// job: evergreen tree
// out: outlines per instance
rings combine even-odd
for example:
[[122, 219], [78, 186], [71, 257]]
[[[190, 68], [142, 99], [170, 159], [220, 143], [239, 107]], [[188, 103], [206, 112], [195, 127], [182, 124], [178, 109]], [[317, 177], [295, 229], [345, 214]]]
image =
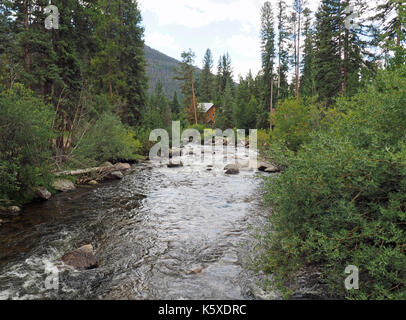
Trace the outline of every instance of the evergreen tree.
[[104, 14], [98, 16], [97, 30], [96, 32], [99, 39], [105, 40], [100, 42], [101, 46], [96, 56], [92, 60], [95, 82], [99, 84], [100, 93], [108, 93], [111, 101], [113, 101], [113, 97], [120, 98], [126, 102], [120, 106], [118, 112], [124, 121], [131, 125], [135, 125], [140, 117], [140, 109], [145, 105], [146, 97], [147, 81], [145, 71], [144, 44], [143, 37], [144, 29], [140, 25], [142, 20], [138, 6], [136, 1], [128, 0], [119, 0], [114, 2], [106, 0], [99, 0], [99, 5]]
[[199, 80], [199, 98], [201, 102], [209, 102], [213, 100], [213, 84], [214, 78], [212, 73], [213, 63], [213, 59], [212, 54], [210, 49], [207, 49], [203, 61], [203, 67]]
[[304, 17], [303, 34], [305, 38], [304, 43], [304, 53], [301, 66], [302, 69], [300, 83], [300, 91], [301, 95], [307, 96], [311, 97], [316, 95], [315, 79], [314, 64], [314, 56], [315, 52], [314, 43], [314, 31], [310, 24], [312, 24], [311, 11], [307, 8], [303, 11]]
[[316, 26], [315, 43], [316, 47], [315, 62], [315, 71], [316, 89], [318, 94], [321, 99], [330, 103], [333, 101], [335, 96], [339, 93], [342, 82], [341, 65], [341, 45], [339, 40], [342, 23], [340, 14], [341, 6], [340, 0], [322, 0], [321, 4], [316, 15]]
[[300, 50], [302, 26], [302, 16], [305, 9], [305, 0], [294, 0], [293, 6], [295, 18], [295, 21], [297, 21], [295, 33], [296, 34], [294, 48], [295, 46], [295, 94], [297, 101], [299, 98], [299, 91], [300, 69], [300, 64], [301, 50]]
[[278, 101], [282, 99], [286, 99], [288, 96], [288, 88], [287, 73], [289, 70], [289, 54], [287, 46], [290, 35], [287, 24], [288, 23], [287, 10], [287, 6], [285, 0], [279, 0], [278, 5], [278, 63], [278, 75], [277, 92], [276, 96]]
[[224, 92], [223, 99], [222, 98], [223, 103], [221, 106], [223, 113], [224, 120], [223, 127], [225, 129], [232, 128], [233, 126], [233, 116], [234, 104], [234, 100], [231, 82], [229, 81], [228, 81], [225, 88]]
[[[374, 21], [379, 21], [381, 26], [376, 33], [376, 38], [386, 53], [388, 64], [396, 67], [406, 63], [406, 4], [404, 0], [386, 0], [377, 7], [377, 13], [373, 18]], [[392, 59], [390, 56], [390, 52], [394, 53]]]
[[274, 19], [271, 3], [267, 0], [261, 9], [261, 36], [262, 58], [263, 84], [263, 104], [264, 102], [262, 113], [258, 118], [259, 122], [258, 125], [263, 128], [266, 126], [266, 119], [269, 118], [265, 115], [269, 112], [273, 113], [274, 77], [274, 61], [276, 53], [275, 52], [275, 42]]
[[180, 109], [181, 111], [181, 106], [180, 106], [177, 94], [177, 93], [175, 90], [173, 97], [171, 105], [171, 111], [173, 115], [179, 115]]
[[195, 94], [195, 69], [194, 65], [195, 54], [191, 49], [187, 52], [183, 52], [181, 56], [183, 60], [179, 63], [179, 67], [174, 69], [175, 75], [174, 79], [182, 81], [182, 93], [184, 98], [183, 103], [185, 110], [186, 108], [187, 118], [190, 123], [194, 122], [196, 125], [198, 122], [197, 107], [197, 100]]

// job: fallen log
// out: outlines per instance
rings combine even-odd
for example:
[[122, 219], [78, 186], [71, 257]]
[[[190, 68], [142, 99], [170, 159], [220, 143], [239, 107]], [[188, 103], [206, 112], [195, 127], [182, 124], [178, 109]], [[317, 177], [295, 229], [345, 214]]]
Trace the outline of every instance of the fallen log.
[[80, 169], [68, 171], [64, 171], [56, 173], [55, 172], [55, 176], [70, 176], [83, 175], [95, 172], [101, 173], [107, 169], [113, 169], [110, 167], [93, 167], [95, 168]]

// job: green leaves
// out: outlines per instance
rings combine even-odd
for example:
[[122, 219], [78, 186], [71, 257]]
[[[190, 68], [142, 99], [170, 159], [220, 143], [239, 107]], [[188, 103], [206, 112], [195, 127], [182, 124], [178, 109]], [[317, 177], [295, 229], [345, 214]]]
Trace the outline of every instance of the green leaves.
[[[274, 210], [270, 220], [274, 233], [270, 233], [265, 241], [269, 244], [264, 264], [274, 266], [272, 272], [284, 274], [297, 271], [307, 266], [316, 264], [322, 272], [332, 294], [349, 298], [370, 299], [406, 298], [406, 229], [405, 225], [406, 209], [406, 141], [405, 110], [406, 86], [405, 67], [393, 72], [381, 72], [374, 84], [350, 100], [341, 100], [336, 108], [345, 113], [328, 119], [329, 125], [308, 136], [303, 145], [289, 161], [289, 166], [279, 178], [269, 180], [267, 200]], [[298, 134], [296, 128], [307, 115], [291, 101], [284, 116], [279, 118], [277, 123], [282, 122], [280, 131], [275, 133], [287, 141], [294, 141]], [[344, 279], [343, 270], [349, 264], [358, 266], [361, 270], [359, 291], [346, 291], [343, 286]], [[297, 119], [285, 118], [295, 114]]]
[[33, 96], [32, 91], [25, 89], [21, 84], [15, 84], [13, 90], [6, 90], [0, 94], [0, 174], [2, 183], [0, 185], [0, 198], [16, 199], [21, 202], [25, 192], [31, 188], [40, 185], [45, 185], [49, 174], [49, 170], [51, 159], [50, 142], [54, 135], [52, 128], [52, 121], [54, 114], [51, 107], [44, 105], [42, 101]]

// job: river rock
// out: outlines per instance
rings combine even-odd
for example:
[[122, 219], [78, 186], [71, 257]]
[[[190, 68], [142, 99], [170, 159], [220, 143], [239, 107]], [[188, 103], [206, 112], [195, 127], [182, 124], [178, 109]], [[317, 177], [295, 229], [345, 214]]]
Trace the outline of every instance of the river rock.
[[65, 179], [58, 179], [53, 182], [53, 186], [55, 190], [63, 192], [72, 191], [76, 189], [76, 188], [72, 181]]
[[131, 165], [127, 163], [118, 163], [114, 165], [114, 169], [117, 171], [126, 171], [131, 169]]
[[111, 172], [108, 176], [108, 178], [118, 180], [123, 179], [124, 177], [123, 173], [120, 171], [115, 171]]
[[46, 189], [42, 187], [39, 187], [35, 189], [35, 197], [38, 199], [45, 200], [49, 200], [51, 198], [52, 194]]
[[8, 207], [7, 211], [11, 213], [16, 214], [21, 212], [21, 208], [17, 206], [10, 206], [12, 207]]
[[270, 173], [277, 173], [281, 171], [276, 167], [272, 165], [266, 169], [265, 168], [265, 172]]
[[177, 157], [182, 156], [183, 153], [181, 149], [176, 147], [173, 147], [173, 148], [169, 150], [169, 158]]
[[271, 173], [279, 172], [280, 170], [271, 164], [263, 162], [259, 162], [257, 167], [259, 171], [261, 171]]
[[174, 161], [169, 161], [168, 168], [172, 168], [183, 167], [183, 165], [182, 161], [172, 162]]
[[232, 175], [233, 174], [237, 174], [241, 171], [239, 171], [239, 166], [236, 164], [229, 164], [225, 166], [224, 170], [226, 170], [226, 172], [224, 173]]
[[98, 267], [98, 263], [96, 258], [94, 254], [93, 247], [90, 243], [77, 249], [71, 252], [64, 255], [61, 259], [64, 263], [75, 268], [76, 269], [80, 270], [93, 269]]
[[98, 185], [98, 182], [96, 180], [92, 180], [87, 183], [90, 185]]

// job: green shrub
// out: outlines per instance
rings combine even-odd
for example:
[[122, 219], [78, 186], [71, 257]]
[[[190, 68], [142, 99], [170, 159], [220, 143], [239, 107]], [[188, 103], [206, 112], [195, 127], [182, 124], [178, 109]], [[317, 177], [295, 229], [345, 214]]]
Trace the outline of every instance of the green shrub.
[[141, 150], [141, 142], [135, 139], [135, 133], [123, 125], [118, 116], [110, 113], [104, 113], [92, 127], [82, 140], [78, 141], [77, 149], [74, 152], [75, 157], [84, 165], [95, 165], [105, 161], [118, 161], [125, 160], [129, 161], [138, 159], [137, 153]]
[[285, 100], [276, 110], [274, 115], [271, 118], [275, 126], [272, 132], [272, 138], [273, 142], [283, 143], [291, 150], [296, 152], [303, 143], [310, 141], [310, 134], [313, 129], [315, 129], [319, 115], [318, 110], [314, 106], [302, 103], [295, 100]]
[[[269, 224], [272, 230], [265, 238], [266, 254], [262, 257], [263, 269], [277, 275], [279, 287], [284, 288], [292, 281], [296, 272], [307, 266], [318, 265], [332, 294], [349, 298], [366, 299], [406, 299], [406, 124], [406, 67], [396, 72], [381, 72], [374, 85], [350, 100], [340, 100], [338, 108], [343, 112], [328, 130], [313, 133], [310, 142], [303, 145], [297, 154], [289, 160], [289, 168], [278, 177], [269, 180], [267, 200], [274, 210]], [[346, 291], [344, 287], [345, 269], [349, 265], [358, 266], [360, 271], [359, 290]]]
[[0, 93], [0, 199], [9, 199], [16, 200], [17, 204], [25, 201], [27, 191], [39, 185], [48, 186], [51, 179], [49, 174], [51, 157], [50, 147], [53, 136], [52, 131], [52, 122], [54, 113], [51, 108], [45, 105], [41, 100], [34, 97], [31, 91], [26, 89], [21, 84], [15, 84], [13, 89]]

